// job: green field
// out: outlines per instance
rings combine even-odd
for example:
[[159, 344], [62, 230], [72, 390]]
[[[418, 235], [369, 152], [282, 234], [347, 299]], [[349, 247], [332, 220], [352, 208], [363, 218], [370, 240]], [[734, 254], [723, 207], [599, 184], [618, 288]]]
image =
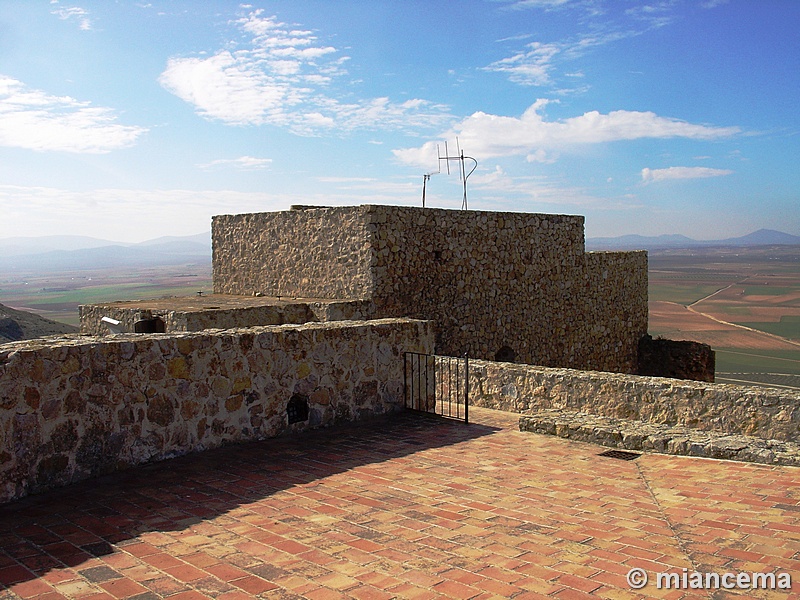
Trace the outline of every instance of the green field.
[[[694, 306], [693, 310], [712, 315], [719, 319], [789, 340], [800, 341], [800, 302], [797, 295], [800, 290], [800, 246], [775, 246], [747, 248], [711, 248], [649, 252], [649, 299], [688, 306], [734, 283], [735, 290], [724, 292]], [[709, 321], [705, 326], [695, 314], [679, 311], [658, 311], [654, 306], [651, 313], [650, 333], [673, 339], [692, 339], [710, 344], [716, 353], [716, 371], [723, 380], [726, 372], [731, 380], [750, 381], [757, 385], [771, 384], [795, 388], [800, 374], [800, 350], [786, 350], [787, 344], [776, 338], [764, 338], [757, 342], [743, 334], [737, 338], [735, 327]], [[776, 321], [758, 321], [765, 314], [770, 314]], [[729, 340], [725, 347], [714, 345], [720, 339]], [[715, 336], [715, 331], [728, 331], [725, 337]]]
[[748, 327], [790, 339], [800, 340], [800, 316], [782, 316], [780, 322], [745, 322], [739, 323]]
[[673, 302], [687, 306], [703, 298], [704, 298], [725, 287], [724, 285], [711, 285], [668, 283], [658, 281], [650, 284], [648, 291], [650, 301], [664, 301]]
[[210, 294], [213, 288], [210, 265], [195, 265], [191, 264], [165, 267], [132, 268], [124, 274], [99, 271], [64, 273], [26, 273], [0, 281], [0, 303], [11, 307], [32, 311], [46, 318], [72, 325], [79, 325], [78, 305], [130, 300], [137, 300], [179, 296], [193, 296], [198, 290]]
[[716, 372], [721, 373], [745, 372], [760, 373], [778, 373], [800, 375], [800, 348], [797, 352], [791, 351], [777, 351], [730, 349], [715, 348], [716, 356]]
[[51, 306], [71, 304], [75, 305], [116, 301], [158, 298], [179, 295], [183, 296], [199, 290], [209, 293], [212, 288], [210, 280], [208, 281], [193, 281], [190, 285], [178, 286], [163, 286], [155, 284], [147, 284], [127, 283], [115, 285], [103, 285], [62, 292], [44, 292], [31, 297], [27, 304], [33, 308], [46, 309]]
[[797, 290], [795, 288], [779, 286], [757, 285], [747, 285], [744, 289], [744, 296], [778, 296], [788, 294]]

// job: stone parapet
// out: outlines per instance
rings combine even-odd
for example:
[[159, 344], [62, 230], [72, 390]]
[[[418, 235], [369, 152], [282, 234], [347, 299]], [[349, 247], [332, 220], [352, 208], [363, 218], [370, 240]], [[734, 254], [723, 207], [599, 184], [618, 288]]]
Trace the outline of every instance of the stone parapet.
[[433, 352], [433, 336], [430, 323], [406, 319], [389, 319], [364, 322], [344, 321], [177, 334], [121, 334], [103, 337], [77, 336], [0, 345], [0, 503], [31, 493], [139, 464], [232, 443], [253, 440], [393, 411], [403, 406], [403, 356], [405, 352]]
[[697, 430], [685, 427], [620, 419], [562, 410], [545, 410], [520, 417], [519, 426], [521, 431], [558, 436], [567, 439], [592, 443], [619, 449], [750, 462], [774, 465], [800, 466], [800, 443], [761, 439], [756, 437]]
[[165, 332], [200, 331], [206, 329], [222, 329], [252, 327], [266, 325], [297, 324], [346, 320], [367, 320], [375, 317], [375, 307], [369, 300], [340, 300], [254, 297], [222, 295], [217, 294], [200, 297], [176, 298], [114, 302], [79, 306], [81, 333], [101, 336], [109, 333], [109, 328], [101, 319], [106, 316], [120, 322], [120, 326], [127, 332], [134, 332], [134, 325], [144, 314], [150, 318], [158, 318], [164, 321]]
[[470, 360], [470, 402], [478, 406], [521, 413], [555, 409], [650, 423], [682, 426], [690, 429], [800, 443], [800, 391], [732, 385], [610, 373], [547, 368], [486, 361]]

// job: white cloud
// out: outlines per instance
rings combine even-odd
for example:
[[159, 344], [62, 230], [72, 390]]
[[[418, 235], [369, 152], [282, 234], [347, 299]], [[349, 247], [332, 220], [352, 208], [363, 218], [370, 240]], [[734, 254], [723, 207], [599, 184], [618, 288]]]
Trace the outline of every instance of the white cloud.
[[571, 0], [516, 0], [508, 7], [512, 9], [524, 9], [533, 8], [550, 9], [563, 7], [571, 2]]
[[[527, 156], [529, 161], [548, 162], [548, 151], [558, 150], [563, 151], [570, 146], [650, 138], [683, 138], [699, 140], [709, 140], [732, 136], [740, 132], [739, 127], [712, 127], [659, 116], [654, 113], [620, 110], [604, 114], [594, 111], [560, 121], [546, 121], [540, 112], [549, 101], [540, 99], [528, 108], [521, 117], [509, 117], [477, 112], [466, 118], [442, 136], [443, 140], [459, 137], [461, 147], [480, 160], [491, 157], [510, 156]], [[437, 158], [436, 142], [428, 142], [421, 147], [393, 150], [395, 156], [403, 163], [427, 168], [436, 164]]]
[[[664, 26], [674, 21], [674, 2], [654, 2], [615, 12], [618, 7], [615, 3], [604, 7], [601, 3], [588, 0], [571, 1], [567, 0], [520, 0], [508, 5], [512, 9], [542, 9], [546, 10], [574, 8], [586, 14], [582, 19], [589, 22], [588, 32], [566, 39], [543, 42], [537, 41], [529, 43], [521, 50], [514, 51], [509, 57], [492, 62], [482, 70], [507, 74], [510, 81], [527, 86], [549, 86], [554, 84], [556, 68], [563, 63], [577, 59], [597, 48], [625, 39], [635, 37]], [[581, 70], [561, 74], [566, 78], [585, 77]], [[561, 93], [575, 93], [585, 91], [585, 86], [578, 89], [561, 90]], [[522, 37], [506, 37], [498, 42], [514, 41]]]
[[[627, 210], [641, 206], [636, 197], [600, 197], [583, 188], [550, 181], [545, 177], [533, 177], [529, 176], [513, 177], [507, 173], [499, 166], [495, 166], [495, 171], [474, 175], [469, 179], [470, 191], [470, 207], [475, 208], [483, 208], [491, 210], [498, 210], [505, 206], [510, 210], [518, 210], [523, 207], [528, 211], [540, 210], [544, 207], [559, 206], [580, 207], [579, 210]], [[436, 192], [436, 187], [428, 188]], [[492, 192], [497, 194], [492, 198]]]
[[[78, 7], [68, 7], [66, 8], [58, 8], [51, 11], [51, 14], [58, 16], [61, 20], [69, 20], [73, 19], [77, 21], [80, 29], [88, 31], [92, 29], [92, 25], [88, 10]], [[57, 2], [53, 3], [50, 4], [58, 4]]]
[[144, 189], [100, 189], [81, 191], [40, 186], [34, 187], [0, 185], [0, 238], [65, 234], [84, 235], [125, 242], [137, 242], [168, 235], [189, 235], [210, 230], [212, 215], [288, 210], [292, 204], [331, 206], [343, 206], [372, 203], [408, 205], [410, 198], [415, 198], [421, 189], [415, 182], [396, 182], [384, 180], [331, 183], [332, 188], [316, 192], [278, 193], [228, 190]]
[[539, 42], [534, 42], [527, 45], [527, 50], [513, 55], [513, 56], [496, 61], [487, 66], [484, 70], [503, 73], [507, 73], [511, 81], [519, 84], [541, 86], [551, 83], [549, 73], [552, 68], [552, 59], [562, 50], [557, 44], [543, 44]]
[[691, 179], [715, 177], [729, 175], [734, 172], [730, 170], [701, 167], [670, 167], [662, 169], [652, 169], [646, 168], [642, 169], [641, 174], [643, 182], [647, 183], [678, 179]]
[[0, 146], [25, 148], [40, 151], [62, 151], [80, 153], [106, 153], [115, 149], [131, 146], [147, 129], [141, 127], [120, 125], [113, 110], [105, 107], [94, 107], [88, 102], [78, 101], [68, 96], [53, 96], [39, 90], [30, 89], [21, 82], [9, 77], [0, 75]]
[[272, 159], [266, 158], [259, 158], [247, 156], [243, 156], [235, 159], [220, 159], [212, 161], [208, 163], [197, 165], [200, 169], [210, 169], [216, 167], [221, 167], [232, 166], [240, 170], [258, 170], [266, 168], [272, 163]]
[[727, 4], [730, 0], [710, 0], [701, 3], [701, 7], [707, 9], [712, 9], [722, 5]]
[[220, 50], [210, 57], [172, 57], [158, 80], [164, 88], [193, 106], [201, 116], [236, 126], [270, 124], [287, 128], [300, 135], [315, 135], [324, 131], [380, 128], [409, 129], [421, 126], [439, 126], [451, 119], [446, 107], [419, 99], [394, 104], [387, 97], [348, 103], [338, 100], [331, 89], [333, 84], [346, 73], [343, 66], [349, 59], [331, 46], [320, 44], [313, 32], [291, 28], [274, 17], [265, 17], [262, 10], [256, 10], [235, 23], [248, 40], [240, 47]]
[[359, 177], [343, 177], [323, 176], [321, 177], [317, 177], [316, 180], [321, 182], [328, 183], [369, 183], [377, 181], [377, 180], [373, 178]]

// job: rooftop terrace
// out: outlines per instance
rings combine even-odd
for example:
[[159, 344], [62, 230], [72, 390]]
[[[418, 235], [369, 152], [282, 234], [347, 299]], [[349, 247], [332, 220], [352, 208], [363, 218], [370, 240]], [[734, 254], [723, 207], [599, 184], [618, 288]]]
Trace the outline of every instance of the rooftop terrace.
[[0, 506], [0, 598], [171, 598], [177, 600], [259, 598], [641, 598], [724, 597], [718, 592], [657, 589], [652, 581], [642, 590], [631, 590], [624, 575], [633, 567], [643, 568], [653, 580], [656, 572], [788, 572], [795, 579], [793, 592], [741, 590], [741, 597], [800, 598], [800, 469], [650, 454], [628, 462], [599, 456], [605, 447], [518, 431], [517, 414], [473, 408], [470, 425], [402, 412], [359, 426], [343, 426], [220, 449], [136, 468]]

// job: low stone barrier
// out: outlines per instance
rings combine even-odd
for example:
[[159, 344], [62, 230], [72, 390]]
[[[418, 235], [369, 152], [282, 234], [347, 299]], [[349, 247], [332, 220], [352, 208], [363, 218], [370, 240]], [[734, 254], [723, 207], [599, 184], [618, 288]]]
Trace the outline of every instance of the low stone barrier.
[[762, 387], [732, 385], [611, 373], [548, 368], [508, 363], [470, 360], [470, 402], [478, 406], [522, 413], [553, 409], [567, 410], [602, 416], [661, 424], [682, 426], [698, 430], [751, 436], [765, 439], [800, 442], [800, 392]]
[[719, 433], [684, 427], [614, 418], [560, 410], [542, 410], [532, 414], [521, 415], [519, 422], [520, 431], [544, 434], [621, 449], [667, 454], [691, 456], [778, 465], [800, 466], [800, 443], [763, 439], [744, 435]]
[[403, 406], [403, 353], [412, 352], [431, 353], [434, 346], [430, 322], [405, 319], [385, 319], [366, 322], [343, 321], [171, 334], [122, 334], [104, 337], [78, 336], [0, 345], [0, 502], [7, 502], [27, 494], [136, 465], [235, 442], [267, 438], [286, 432], [351, 420], [395, 410]]
[[119, 321], [123, 331], [135, 332], [135, 323], [143, 317], [162, 319], [166, 333], [212, 329], [243, 328], [270, 325], [297, 324], [346, 320], [367, 320], [375, 317], [375, 309], [371, 302], [359, 300], [326, 300], [322, 301], [288, 300], [217, 295], [210, 296], [117, 302], [79, 306], [81, 333], [102, 336], [109, 334], [109, 328], [101, 319], [107, 317]]

